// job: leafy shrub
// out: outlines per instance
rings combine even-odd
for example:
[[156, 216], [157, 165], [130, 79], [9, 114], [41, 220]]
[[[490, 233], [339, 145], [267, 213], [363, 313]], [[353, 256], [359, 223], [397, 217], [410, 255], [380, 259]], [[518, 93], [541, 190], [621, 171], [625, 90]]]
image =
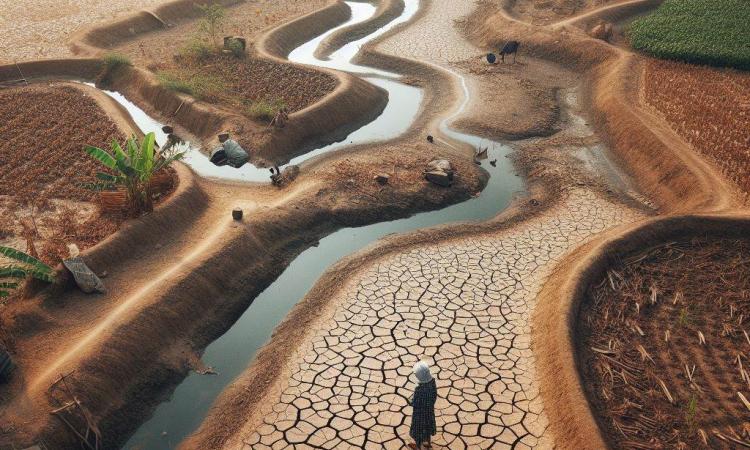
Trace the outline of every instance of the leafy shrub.
[[197, 8], [202, 12], [202, 17], [198, 24], [198, 29], [201, 34], [217, 48], [219, 45], [219, 35], [223, 29], [224, 22], [226, 15], [225, 9], [219, 4], [214, 3], [210, 5], [198, 5]]
[[285, 103], [280, 98], [272, 101], [265, 100], [261, 100], [254, 102], [247, 107], [246, 112], [248, 116], [256, 120], [271, 121], [275, 117], [279, 110], [285, 106]]
[[187, 58], [194, 59], [198, 61], [204, 61], [210, 57], [214, 52], [215, 48], [205, 41], [199, 38], [193, 38], [179, 51], [178, 56], [181, 58]]
[[0, 297], [5, 297], [9, 296], [11, 291], [19, 287], [19, 281], [29, 277], [47, 282], [54, 282], [54, 274], [53, 269], [35, 258], [23, 252], [8, 247], [0, 246], [0, 255], [11, 262], [0, 264]]
[[129, 66], [133, 65], [132, 64], [131, 60], [125, 55], [118, 53], [111, 52], [104, 55], [102, 59], [106, 69], [113, 71], [121, 67]]
[[240, 58], [245, 55], [245, 49], [242, 42], [235, 38], [233, 38], [228, 41], [227, 46], [228, 49], [235, 57]]
[[690, 63], [733, 67], [750, 71], [750, 0], [667, 0], [653, 13], [635, 21], [629, 26], [628, 34], [632, 47], [659, 58], [682, 60]]
[[101, 182], [97, 188], [108, 189], [119, 185], [125, 188], [132, 214], [137, 215], [143, 212], [149, 212], [153, 210], [153, 201], [150, 189], [150, 181], [154, 174], [167, 167], [184, 156], [184, 152], [168, 154], [159, 154], [156, 150], [154, 132], [147, 134], [139, 144], [134, 136], [128, 139], [124, 150], [117, 141], [113, 141], [110, 152], [99, 148], [90, 146], [85, 148], [86, 153], [103, 165], [110, 173], [100, 172], [95, 175]]

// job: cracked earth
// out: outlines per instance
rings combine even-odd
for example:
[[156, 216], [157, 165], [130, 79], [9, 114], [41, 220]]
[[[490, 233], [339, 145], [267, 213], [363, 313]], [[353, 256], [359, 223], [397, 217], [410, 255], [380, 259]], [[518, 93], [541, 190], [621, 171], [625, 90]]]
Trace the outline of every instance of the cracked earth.
[[298, 353], [298, 363], [281, 394], [260, 415], [264, 422], [243, 439], [246, 448], [282, 448], [297, 444], [328, 448], [402, 448], [408, 440], [411, 407], [406, 404], [416, 384], [409, 377], [413, 363], [422, 358], [432, 362], [440, 397], [436, 405], [438, 432], [433, 444], [446, 448], [553, 448], [535, 377], [534, 360], [530, 347], [530, 320], [536, 295], [552, 268], [568, 251], [610, 227], [638, 219], [638, 213], [614, 205], [589, 191], [571, 190], [559, 206], [510, 230], [415, 249], [387, 257], [357, 275], [353, 287], [340, 294], [335, 313]]
[[[417, 383], [410, 377], [412, 364], [421, 358], [431, 363], [439, 387], [436, 414], [438, 432], [432, 442], [436, 448], [526, 449], [555, 447], [539, 392], [531, 346], [531, 320], [539, 291], [557, 263], [568, 253], [605, 230], [641, 219], [643, 213], [613, 202], [586, 187], [564, 188], [556, 205], [511, 228], [414, 248], [381, 258], [352, 275], [346, 287], [330, 295], [329, 309], [297, 350], [278, 387], [267, 395], [265, 406], [249, 417], [241, 433], [225, 448], [346, 448], [399, 449], [409, 442], [411, 408], [407, 403]], [[482, 53], [459, 36], [453, 21], [472, 11], [472, 2], [434, 0], [426, 14], [406, 29], [382, 42], [378, 50], [431, 62], [461, 73], [473, 83], [477, 78], [454, 63]]]

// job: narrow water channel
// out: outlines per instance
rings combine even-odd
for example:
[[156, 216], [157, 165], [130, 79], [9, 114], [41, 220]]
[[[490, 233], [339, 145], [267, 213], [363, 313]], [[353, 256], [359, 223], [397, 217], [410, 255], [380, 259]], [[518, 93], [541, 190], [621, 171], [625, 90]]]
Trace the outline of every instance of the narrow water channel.
[[[422, 228], [454, 222], [487, 220], [508, 206], [514, 194], [525, 189], [522, 180], [516, 176], [506, 156], [512, 151], [509, 147], [480, 137], [457, 132], [449, 128], [450, 122], [463, 112], [469, 100], [465, 80], [454, 73], [461, 81], [464, 92], [464, 101], [440, 126], [449, 137], [476, 146], [489, 146], [489, 160], [497, 159], [497, 166], [485, 165], [491, 176], [488, 184], [480, 196], [441, 210], [417, 214], [409, 218], [362, 227], [341, 229], [321, 240], [318, 247], [311, 247], [300, 254], [271, 286], [259, 295], [236, 323], [222, 336], [206, 348], [202, 359], [205, 364], [216, 369], [218, 375], [209, 376], [192, 373], [177, 387], [170, 399], [158, 407], [151, 418], [143, 424], [125, 445], [126, 449], [172, 449], [198, 427], [218, 395], [249, 365], [256, 353], [269, 339], [274, 329], [293, 307], [310, 289], [325, 270], [342, 258], [389, 234], [407, 232]], [[350, 63], [363, 44], [381, 35], [391, 28], [410, 19], [419, 8], [419, 0], [405, 0], [406, 7], [402, 16], [372, 34], [337, 51], [326, 62], [314, 58], [314, 51], [330, 31], [292, 52], [291, 57], [300, 63], [343, 69], [356, 73], [388, 90], [390, 103], [379, 118], [351, 134], [342, 142], [315, 150], [293, 161], [297, 163], [322, 153], [350, 145], [391, 139], [405, 132], [411, 125], [418, 114], [422, 98], [421, 90], [399, 83], [398, 75]], [[225, 179], [257, 181], [267, 180], [268, 171], [248, 166], [242, 170], [214, 167], [198, 149], [193, 149], [187, 162], [201, 176]], [[130, 112], [135, 122], [144, 132], [155, 131], [162, 142], [166, 137], [160, 133], [161, 125], [118, 93], [107, 92]], [[375, 13], [373, 5], [347, 1], [353, 12], [351, 20], [337, 29], [365, 20]]]

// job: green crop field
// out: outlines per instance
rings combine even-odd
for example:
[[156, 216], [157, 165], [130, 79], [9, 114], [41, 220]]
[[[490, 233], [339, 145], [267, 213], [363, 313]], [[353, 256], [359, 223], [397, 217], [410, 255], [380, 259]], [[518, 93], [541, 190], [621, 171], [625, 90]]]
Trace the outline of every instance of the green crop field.
[[632, 47], [659, 58], [680, 60], [698, 64], [733, 67], [750, 71], [750, 0], [666, 0], [656, 11], [649, 15], [636, 20], [629, 26], [628, 34]]

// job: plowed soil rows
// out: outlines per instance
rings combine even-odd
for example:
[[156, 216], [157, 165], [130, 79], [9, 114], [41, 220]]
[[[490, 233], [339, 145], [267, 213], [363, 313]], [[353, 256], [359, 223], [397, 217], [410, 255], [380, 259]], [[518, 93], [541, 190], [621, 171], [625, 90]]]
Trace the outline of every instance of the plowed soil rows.
[[179, 63], [175, 63], [164, 66], [163, 72], [187, 80], [199, 77], [208, 77], [216, 81], [217, 88], [212, 90], [204, 100], [238, 109], [239, 113], [248, 113], [248, 109], [254, 104], [260, 102], [271, 104], [283, 103], [290, 112], [298, 111], [318, 101], [336, 88], [337, 79], [328, 74], [314, 70], [286, 64], [281, 64], [249, 56], [240, 59], [230, 55], [217, 55], [198, 61], [191, 58], [181, 58]]
[[650, 60], [646, 67], [643, 93], [647, 103], [656, 109], [684, 139], [719, 166], [726, 177], [738, 184], [746, 192], [750, 192], [750, 73], [726, 69], [716, 69], [666, 61]]
[[31, 236], [41, 257], [48, 263], [56, 264], [67, 252], [66, 244], [75, 243], [82, 249], [92, 246], [118, 229], [124, 217], [100, 214], [96, 204], [97, 194], [81, 185], [96, 181], [94, 174], [101, 169], [100, 165], [84, 152], [84, 146], [91, 145], [107, 148], [112, 139], [123, 139], [122, 133], [93, 99], [74, 87], [33, 85], [0, 90], [0, 244], [27, 250], [26, 235], [22, 223], [31, 224]]
[[696, 239], [691, 241], [671, 243], [624, 260], [619, 266], [611, 268], [600, 282], [589, 291], [579, 317], [579, 362], [590, 402], [604, 432], [613, 447], [622, 449], [701, 448], [741, 448], [750, 446], [750, 403], [746, 404], [744, 399], [750, 399], [750, 338], [747, 333], [750, 324], [750, 241]]

